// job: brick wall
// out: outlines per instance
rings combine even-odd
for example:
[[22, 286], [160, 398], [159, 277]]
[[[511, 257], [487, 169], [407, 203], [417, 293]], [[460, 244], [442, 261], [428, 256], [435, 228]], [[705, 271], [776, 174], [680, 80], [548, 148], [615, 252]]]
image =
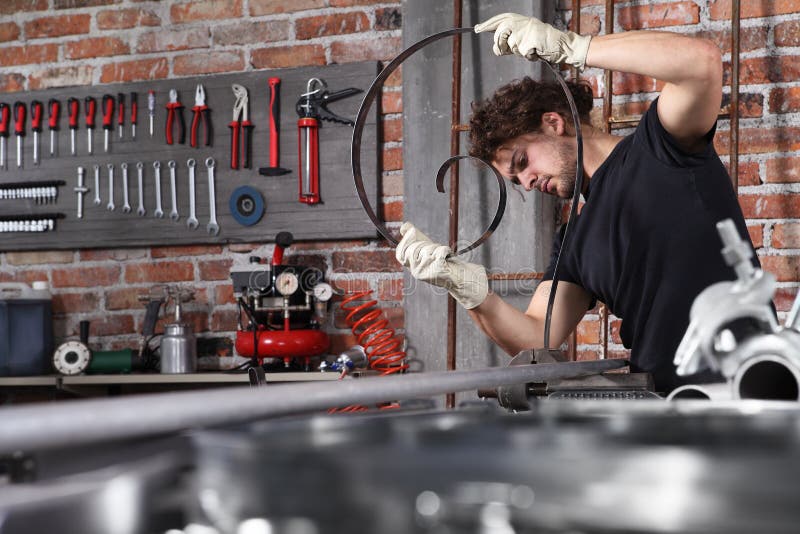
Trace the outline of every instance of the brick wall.
[[[0, 93], [12, 93], [30, 90], [277, 68], [391, 59], [401, 49], [401, 13], [399, 0], [201, 0], [197, 1], [87, 0], [3, 0], [0, 4]], [[77, 335], [79, 320], [92, 320], [93, 347], [107, 349], [137, 346], [135, 332], [140, 330], [145, 310], [136, 298], [154, 284], [172, 283], [195, 287], [197, 300], [188, 306], [188, 317], [200, 339], [200, 355], [229, 356], [236, 324], [236, 310], [228, 275], [231, 266], [246, 263], [249, 255], [271, 256], [273, 245], [262, 243], [215, 246], [195, 246], [0, 253], [0, 282], [45, 280], [51, 283], [58, 339]], [[286, 262], [321, 267], [338, 289], [371, 289], [393, 325], [402, 329], [402, 276], [390, 250], [380, 241], [298, 242], [287, 251]], [[388, 80], [381, 104], [383, 149], [380, 211], [391, 224], [401, 221], [403, 180], [401, 150], [402, 133], [400, 77]], [[333, 353], [355, 344], [340, 313], [332, 313], [326, 329], [333, 334]], [[0, 100], [12, 101], [16, 95], [0, 95]]]
[[[763, 267], [777, 276], [779, 287], [776, 296], [776, 305], [782, 317], [790, 309], [800, 277], [800, 158], [800, 0], [767, 1], [757, 0], [741, 0], [740, 50], [739, 199], [754, 243]], [[689, 0], [671, 1], [617, 1], [614, 32], [637, 29], [659, 29], [707, 37], [715, 41], [722, 50], [725, 64], [725, 104], [730, 100], [731, 16], [731, 0]], [[616, 73], [613, 85], [614, 102], [613, 114], [618, 117], [641, 113], [660, 87], [653, 79]], [[595, 358], [602, 350], [602, 328], [597, 312], [587, 316], [578, 329], [578, 347], [580, 358]], [[604, 0], [582, 0], [581, 33], [605, 34]], [[728, 163], [730, 131], [728, 120], [720, 120], [715, 145], [724, 162]], [[597, 112], [601, 111], [604, 88], [602, 71], [590, 69], [583, 74], [595, 88]], [[612, 317], [610, 323], [609, 356], [622, 356], [626, 354], [619, 338], [619, 321]], [[571, 19], [571, 1], [561, 0], [559, 14], [565, 23]], [[595, 117], [601, 125], [603, 117], [598, 112]]]

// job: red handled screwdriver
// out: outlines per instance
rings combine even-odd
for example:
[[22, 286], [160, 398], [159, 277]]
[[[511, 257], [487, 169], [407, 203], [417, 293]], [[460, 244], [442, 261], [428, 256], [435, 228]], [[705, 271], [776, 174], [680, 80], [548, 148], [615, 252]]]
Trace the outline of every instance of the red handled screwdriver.
[[71, 155], [75, 156], [77, 155], [76, 146], [76, 134], [79, 124], [79, 100], [71, 96], [67, 101], [67, 105], [69, 116], [68, 118], [70, 131], [70, 147]]
[[85, 112], [87, 132], [88, 150], [88, 154], [93, 154], [93, 131], [95, 127], [96, 105], [96, 99], [92, 97], [85, 97]]
[[49, 120], [48, 124], [50, 133], [50, 149], [49, 153], [51, 157], [56, 156], [58, 151], [56, 133], [59, 129], [60, 107], [60, 101], [56, 99], [52, 98], [48, 101]]
[[43, 107], [42, 102], [35, 100], [31, 102], [31, 128], [33, 132], [33, 161], [34, 165], [39, 165], [40, 161], [40, 155], [39, 151], [40, 145], [40, 134], [42, 130]]
[[103, 113], [104, 145], [104, 152], [109, 152], [110, 132], [113, 127], [114, 104], [115, 104], [113, 96], [107, 94], [102, 97]]
[[131, 131], [132, 139], [136, 141], [136, 133], [138, 117], [138, 96], [137, 92], [131, 92]]
[[118, 107], [118, 135], [119, 139], [123, 139], [124, 135], [125, 109], [125, 95], [122, 93], [118, 93], [117, 99]]
[[0, 168], [7, 171], [7, 139], [9, 135], [10, 115], [10, 108], [8, 104], [4, 103], [0, 103]]
[[17, 101], [14, 105], [14, 111], [17, 157], [17, 167], [21, 168], [23, 164], [23, 138], [26, 134], [25, 130], [26, 116], [26, 106], [23, 102]]

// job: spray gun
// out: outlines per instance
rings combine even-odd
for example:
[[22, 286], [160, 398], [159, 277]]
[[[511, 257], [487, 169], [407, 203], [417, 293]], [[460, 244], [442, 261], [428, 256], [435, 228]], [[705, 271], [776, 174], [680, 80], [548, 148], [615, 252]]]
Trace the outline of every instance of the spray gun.
[[308, 204], [316, 204], [320, 202], [319, 183], [319, 136], [318, 131], [321, 120], [343, 124], [354, 125], [353, 121], [335, 114], [327, 109], [327, 105], [332, 102], [343, 99], [363, 91], [356, 88], [349, 88], [334, 92], [328, 92], [326, 83], [318, 78], [311, 78], [307, 84], [307, 91], [302, 94], [296, 105], [296, 111], [299, 117], [298, 124], [299, 166], [299, 201]]

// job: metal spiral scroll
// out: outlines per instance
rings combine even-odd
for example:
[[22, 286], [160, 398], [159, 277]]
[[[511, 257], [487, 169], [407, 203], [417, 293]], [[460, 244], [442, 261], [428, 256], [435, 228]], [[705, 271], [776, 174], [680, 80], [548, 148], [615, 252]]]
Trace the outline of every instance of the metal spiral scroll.
[[[355, 122], [351, 148], [351, 162], [356, 191], [366, 213], [380, 234], [388, 241], [396, 246], [399, 242], [390, 233], [376, 215], [369, 202], [362, 179], [360, 154], [362, 135], [368, 112], [384, 81], [410, 56], [431, 43], [449, 36], [475, 31], [471, 26], [446, 30], [432, 35], [421, 40], [404, 50], [387, 65], [372, 83], [363, 100]], [[579, 117], [573, 97], [568, 87], [556, 68], [548, 62], [542, 61], [551, 71], [565, 93], [573, 118], [573, 123], [576, 134], [576, 178], [571, 207], [560, 249], [556, 261], [545, 317], [544, 342], [545, 348], [550, 348], [550, 334], [551, 320], [558, 280], [558, 270], [562, 253], [570, 235], [571, 222], [576, 214], [583, 183], [583, 143]], [[436, 184], [438, 192], [444, 192], [443, 181], [445, 174], [452, 164], [461, 159], [471, 158], [484, 164], [494, 172], [500, 187], [500, 197], [496, 214], [486, 231], [474, 242], [465, 248], [453, 253], [459, 255], [478, 247], [496, 230], [504, 213], [506, 201], [506, 191], [504, 179], [494, 167], [480, 158], [458, 155], [453, 156], [443, 163], [437, 174]]]

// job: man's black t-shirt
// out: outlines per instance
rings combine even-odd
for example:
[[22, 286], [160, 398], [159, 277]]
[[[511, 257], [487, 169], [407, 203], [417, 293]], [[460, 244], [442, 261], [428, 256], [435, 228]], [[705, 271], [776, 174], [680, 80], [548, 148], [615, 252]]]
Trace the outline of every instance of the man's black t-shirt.
[[[732, 218], [743, 239], [750, 241], [745, 222], [729, 177], [712, 144], [715, 127], [707, 135], [708, 144], [701, 153], [687, 154], [658, 121], [656, 98], [634, 132], [622, 140], [592, 176], [583, 208], [570, 229], [571, 236], [561, 259], [558, 279], [579, 285], [605, 304], [623, 322], [619, 333], [624, 346], [631, 349], [632, 370], [653, 373], [657, 391], [667, 392], [687, 381], [676, 375], [672, 359], [689, 323], [689, 312], [694, 299], [703, 289], [716, 282], [736, 279], [733, 269], [726, 265], [720, 253], [722, 245], [715, 226], [721, 219]], [[553, 260], [544, 279], [552, 279]]]

